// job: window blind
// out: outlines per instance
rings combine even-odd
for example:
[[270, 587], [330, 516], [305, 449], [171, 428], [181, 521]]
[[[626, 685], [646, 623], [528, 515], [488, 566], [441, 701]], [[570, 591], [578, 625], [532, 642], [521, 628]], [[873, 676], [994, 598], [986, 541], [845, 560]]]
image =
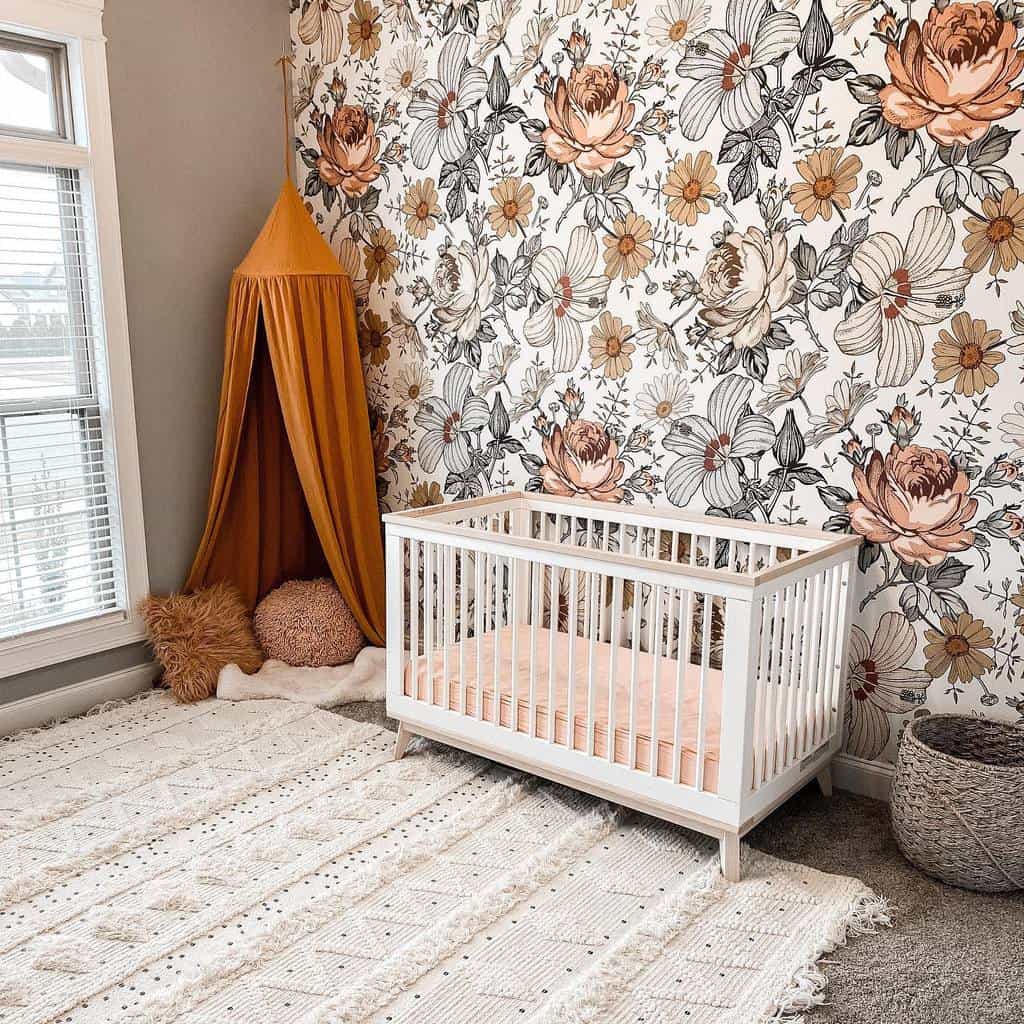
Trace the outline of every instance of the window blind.
[[77, 169], [0, 164], [0, 639], [125, 608], [123, 559], [115, 477], [103, 378], [104, 354], [98, 268], [91, 208]]

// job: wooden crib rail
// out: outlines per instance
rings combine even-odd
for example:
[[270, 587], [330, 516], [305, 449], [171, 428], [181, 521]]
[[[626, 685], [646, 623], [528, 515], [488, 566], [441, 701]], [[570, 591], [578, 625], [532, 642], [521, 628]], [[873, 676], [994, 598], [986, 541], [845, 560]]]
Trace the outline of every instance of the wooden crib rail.
[[[723, 596], [734, 593], [736, 584], [752, 589], [751, 598], [759, 597], [808, 574], [813, 569], [824, 569], [848, 560], [861, 542], [857, 536], [696, 515], [675, 509], [639, 509], [631, 506], [518, 492], [506, 493], [384, 515], [384, 521], [405, 536], [413, 537], [416, 528], [450, 536], [456, 544], [476, 549], [475, 541], [485, 534], [488, 544], [508, 544], [549, 553], [553, 548], [583, 551], [602, 568], [619, 564], [632, 570], [653, 567], [678, 577], [673, 582], [680, 586], [679, 577], [707, 584], [710, 592]], [[687, 563], [664, 557], [624, 551], [609, 553], [607, 542], [611, 524], [621, 530], [629, 528], [658, 535], [727, 542], [731, 553], [738, 545], [750, 545], [749, 566], [745, 572], [696, 563], [692, 553]], [[579, 546], [548, 539], [548, 531], [542, 527], [539, 533], [525, 525], [536, 512], [555, 520], [592, 524], [604, 538], [603, 549], [591, 543], [589, 526], [586, 545]], [[760, 568], [753, 568], [755, 549], [761, 552]]]

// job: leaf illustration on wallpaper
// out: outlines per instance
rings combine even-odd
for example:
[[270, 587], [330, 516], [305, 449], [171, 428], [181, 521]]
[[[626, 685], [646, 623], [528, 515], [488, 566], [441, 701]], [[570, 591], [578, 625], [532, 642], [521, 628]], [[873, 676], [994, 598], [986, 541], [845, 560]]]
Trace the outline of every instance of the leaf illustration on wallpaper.
[[297, 143], [306, 205], [354, 281], [382, 508], [429, 504], [514, 488], [620, 504], [668, 504], [719, 516], [853, 533], [860, 537], [857, 630], [850, 658], [849, 749], [863, 757], [892, 758], [895, 739], [908, 717], [942, 709], [1024, 717], [1024, 306], [1013, 306], [1024, 285], [1024, 32], [1006, 3], [912, 0], [898, 9], [854, 0], [651, 0], [557, 0], [543, 5], [510, 0], [299, 0], [292, 22], [297, 62]]

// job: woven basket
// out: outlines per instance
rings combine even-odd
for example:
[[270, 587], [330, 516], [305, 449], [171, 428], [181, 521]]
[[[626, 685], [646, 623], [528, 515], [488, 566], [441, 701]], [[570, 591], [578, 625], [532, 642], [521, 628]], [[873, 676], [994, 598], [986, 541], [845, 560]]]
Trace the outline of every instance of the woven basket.
[[937, 714], [915, 718], [905, 731], [898, 752], [891, 797], [892, 826], [901, 851], [916, 867], [945, 882], [965, 888], [993, 892], [1024, 888], [1024, 729], [1010, 724], [957, 715]]

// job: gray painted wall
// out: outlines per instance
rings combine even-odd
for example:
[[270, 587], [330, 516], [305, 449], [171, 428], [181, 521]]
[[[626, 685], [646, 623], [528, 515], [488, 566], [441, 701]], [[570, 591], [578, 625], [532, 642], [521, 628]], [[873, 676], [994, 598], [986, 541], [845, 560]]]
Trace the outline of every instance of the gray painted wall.
[[[182, 585], [203, 525], [216, 420], [227, 291], [232, 268], [241, 260], [273, 203], [283, 176], [281, 78], [273, 63], [288, 47], [288, 3], [278, 0], [107, 0], [103, 23], [108, 41], [108, 62], [151, 590], [163, 593]], [[141, 645], [70, 662], [0, 681], [0, 704], [140, 663], [148, 656]]]

